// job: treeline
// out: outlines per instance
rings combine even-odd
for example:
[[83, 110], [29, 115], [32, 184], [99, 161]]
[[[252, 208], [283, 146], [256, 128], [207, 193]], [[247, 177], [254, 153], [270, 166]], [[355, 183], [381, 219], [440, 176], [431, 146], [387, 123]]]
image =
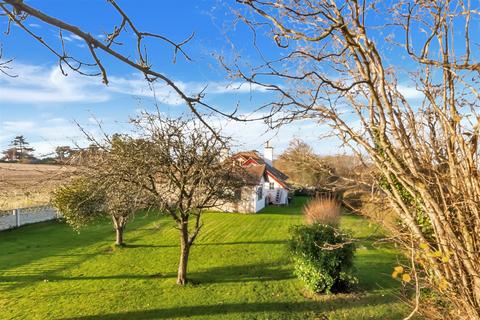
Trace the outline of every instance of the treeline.
[[313, 195], [321, 193], [333, 194], [343, 200], [345, 205], [356, 208], [360, 207], [362, 195], [370, 191], [370, 186], [375, 183], [375, 172], [372, 166], [364, 162], [357, 155], [329, 155], [327, 156], [316, 154], [310, 145], [299, 139], [295, 139], [290, 142], [289, 146], [275, 161], [275, 167], [284, 172], [289, 176], [289, 183], [294, 187], [296, 194]]
[[63, 164], [73, 157], [79, 151], [69, 146], [58, 146], [53, 153], [42, 157], [38, 157], [34, 155], [34, 149], [23, 135], [15, 136], [10, 143], [8, 148], [2, 151], [2, 157], [0, 158], [0, 162], [16, 163], [39, 164]]

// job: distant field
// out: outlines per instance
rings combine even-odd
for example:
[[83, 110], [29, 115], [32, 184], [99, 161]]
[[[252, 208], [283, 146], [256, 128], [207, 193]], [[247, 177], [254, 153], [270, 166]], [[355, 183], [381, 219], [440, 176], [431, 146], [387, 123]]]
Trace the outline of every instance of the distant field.
[[51, 191], [69, 176], [72, 170], [64, 166], [52, 165], [48, 165], [5, 163], [0, 163], [0, 211], [46, 204], [49, 203]]

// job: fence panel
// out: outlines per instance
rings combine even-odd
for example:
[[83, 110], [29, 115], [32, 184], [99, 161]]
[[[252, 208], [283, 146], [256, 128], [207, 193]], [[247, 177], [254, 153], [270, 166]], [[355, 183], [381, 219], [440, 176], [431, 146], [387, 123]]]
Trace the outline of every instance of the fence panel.
[[59, 217], [56, 211], [52, 207], [48, 206], [39, 206], [41, 207], [23, 208], [19, 209], [15, 209], [9, 212], [2, 212], [0, 215], [0, 231], [22, 226], [23, 225], [40, 222], [56, 219]]

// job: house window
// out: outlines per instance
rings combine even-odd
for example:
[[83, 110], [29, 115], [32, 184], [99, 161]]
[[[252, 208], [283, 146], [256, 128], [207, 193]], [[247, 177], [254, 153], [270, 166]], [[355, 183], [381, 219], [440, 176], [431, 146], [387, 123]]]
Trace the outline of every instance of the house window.
[[263, 188], [262, 186], [258, 186], [256, 191], [257, 197], [257, 201], [262, 199], [263, 197]]
[[269, 183], [269, 188], [270, 190], [274, 190], [274, 183], [272, 182]]
[[234, 196], [235, 200], [241, 200], [241, 191], [243, 191], [239, 188], [234, 191]]

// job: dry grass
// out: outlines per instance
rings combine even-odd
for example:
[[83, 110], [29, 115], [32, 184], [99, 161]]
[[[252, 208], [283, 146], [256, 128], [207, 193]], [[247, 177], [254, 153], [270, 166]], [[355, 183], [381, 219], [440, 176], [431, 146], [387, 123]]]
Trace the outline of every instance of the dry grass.
[[303, 210], [304, 214], [306, 220], [308, 224], [317, 223], [326, 224], [334, 226], [338, 226], [340, 220], [341, 210], [341, 204], [338, 200], [333, 197], [325, 196], [320, 196], [315, 198], [306, 204]]
[[50, 195], [51, 191], [66, 179], [73, 172], [72, 168], [62, 166], [54, 165], [19, 164], [15, 163], [0, 163], [0, 211], [48, 204], [50, 200]]

